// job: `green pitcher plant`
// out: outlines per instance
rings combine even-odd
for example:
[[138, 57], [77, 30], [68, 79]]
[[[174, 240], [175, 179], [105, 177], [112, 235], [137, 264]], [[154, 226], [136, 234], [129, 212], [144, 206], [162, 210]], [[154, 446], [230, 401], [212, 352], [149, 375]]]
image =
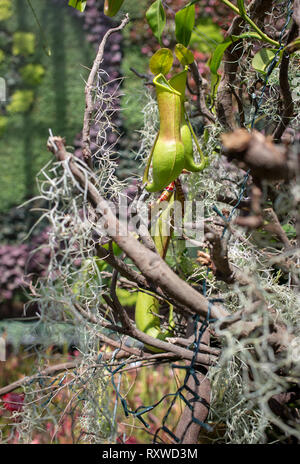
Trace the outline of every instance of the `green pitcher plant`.
[[[167, 338], [172, 336], [175, 325], [173, 319], [173, 307], [169, 302], [169, 314], [168, 329], [164, 331], [162, 330], [160, 325], [159, 310], [160, 305], [158, 299], [152, 294], [139, 291], [135, 309], [135, 317], [136, 327], [140, 330], [156, 339], [164, 340]], [[168, 196], [164, 195], [163, 200], [169, 202], [168, 206], [162, 213], [156, 223], [153, 239], [157, 250], [160, 256], [164, 259], [169, 245], [173, 230], [174, 210], [173, 211], [174, 201], [178, 199], [177, 192], [172, 191]], [[161, 350], [148, 345], [146, 345], [148, 349], [154, 352], [160, 352]]]
[[[152, 192], [160, 191], [168, 185], [180, 175], [183, 169], [193, 172], [200, 172], [207, 166], [207, 159], [203, 154], [187, 114], [184, 107], [185, 97], [185, 91], [187, 79], [187, 66], [183, 71], [175, 75], [168, 82], [162, 73], [158, 74], [153, 80], [156, 90], [160, 124], [159, 130], [146, 166], [143, 178], [143, 182], [147, 191]], [[193, 138], [201, 158], [200, 164], [195, 163], [193, 155]], [[149, 171], [152, 161], [152, 183], [148, 182]]]
[[[160, 326], [160, 318], [158, 317], [160, 305], [158, 299], [154, 296], [150, 294], [139, 291], [138, 294], [135, 310], [135, 319], [136, 327], [144, 333], [156, 339], [165, 340], [173, 335], [172, 327], [174, 327], [173, 316], [173, 307], [170, 303], [169, 316], [169, 329], [163, 332]], [[150, 351], [157, 352], [161, 352], [161, 350], [153, 347], [149, 345], [145, 345]]]
[[[180, 175], [184, 167], [185, 162], [184, 151], [184, 146], [181, 139], [180, 129], [181, 123], [181, 94], [171, 86], [162, 73], [160, 73], [154, 78], [153, 83], [155, 84], [159, 114], [160, 125], [158, 134], [153, 147], [144, 173], [143, 182], [146, 183], [146, 190], [150, 192], [156, 192], [162, 190]], [[152, 160], [152, 182], [148, 183], [148, 176]]]

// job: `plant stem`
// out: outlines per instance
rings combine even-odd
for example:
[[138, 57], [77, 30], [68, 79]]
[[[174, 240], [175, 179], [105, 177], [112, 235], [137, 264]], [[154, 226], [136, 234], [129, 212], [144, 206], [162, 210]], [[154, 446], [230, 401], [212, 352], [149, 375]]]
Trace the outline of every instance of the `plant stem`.
[[280, 43], [272, 39], [267, 35], [261, 31], [259, 27], [255, 24], [249, 16], [245, 15], [243, 17], [254, 30], [267, 42], [277, 47], [280, 47]]
[[204, 155], [202, 151], [195, 133], [193, 129], [192, 125], [188, 116], [186, 112], [185, 113], [185, 114], [188, 124], [190, 130], [192, 135], [198, 151], [200, 155], [201, 163], [201, 167], [202, 165], [203, 169], [205, 168], [207, 159]]
[[278, 42], [272, 39], [262, 31], [261, 30], [252, 20], [248, 15], [241, 15], [241, 14], [238, 8], [228, 0], [221, 0], [221, 1], [234, 11], [237, 14], [241, 16], [261, 37], [264, 40], [274, 46], [279, 47], [280, 45]]
[[39, 29], [42, 39], [43, 44], [43, 48], [47, 56], [51, 57], [51, 50], [47, 42], [47, 39], [43, 31], [43, 29], [40, 23], [37, 15], [33, 6], [31, 2], [31, 0], [27, 0], [27, 3], [33, 14], [35, 20]]
[[240, 12], [238, 8], [228, 0], [221, 0], [221, 1], [233, 10], [236, 14], [240, 15]]

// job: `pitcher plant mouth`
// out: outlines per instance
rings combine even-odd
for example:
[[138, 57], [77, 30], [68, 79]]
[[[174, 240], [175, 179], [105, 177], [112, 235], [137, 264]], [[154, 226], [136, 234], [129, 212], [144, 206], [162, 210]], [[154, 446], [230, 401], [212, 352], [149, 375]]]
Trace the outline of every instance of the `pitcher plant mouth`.
[[187, 74], [188, 70], [186, 66], [185, 69], [178, 73], [168, 80], [169, 85], [175, 90], [180, 93], [181, 101], [183, 104], [185, 100], [185, 94], [187, 79]]

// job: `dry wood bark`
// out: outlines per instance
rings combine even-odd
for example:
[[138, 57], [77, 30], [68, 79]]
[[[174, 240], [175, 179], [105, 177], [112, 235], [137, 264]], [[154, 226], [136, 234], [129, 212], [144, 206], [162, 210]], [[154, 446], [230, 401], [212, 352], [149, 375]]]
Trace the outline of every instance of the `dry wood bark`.
[[[256, 131], [248, 132], [244, 129], [237, 129], [229, 134], [223, 134], [222, 138], [223, 146], [223, 154], [230, 160], [237, 160], [238, 166], [244, 169], [250, 169], [253, 178], [259, 180], [288, 180], [294, 178], [299, 169], [297, 160], [286, 146], [275, 145], [270, 137], [266, 137], [261, 133]], [[299, 158], [300, 153], [296, 154]]]

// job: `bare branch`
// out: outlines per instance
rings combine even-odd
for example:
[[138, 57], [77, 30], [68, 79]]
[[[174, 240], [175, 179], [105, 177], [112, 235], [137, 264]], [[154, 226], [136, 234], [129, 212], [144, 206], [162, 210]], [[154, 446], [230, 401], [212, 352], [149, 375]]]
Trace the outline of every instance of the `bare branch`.
[[215, 123], [215, 118], [214, 116], [208, 109], [205, 102], [205, 96], [203, 92], [203, 80], [201, 76], [200, 75], [197, 65], [194, 61], [190, 66], [191, 71], [196, 85], [197, 105], [198, 112], [204, 117], [205, 121], [206, 124], [213, 123]]
[[91, 120], [94, 109], [93, 95], [94, 85], [95, 79], [98, 71], [103, 59], [104, 49], [107, 41], [110, 35], [121, 30], [126, 26], [129, 21], [129, 17], [130, 16], [126, 15], [120, 25], [114, 28], [109, 29], [105, 34], [99, 46], [98, 51], [86, 84], [85, 91], [86, 107], [85, 107], [83, 127], [82, 133], [82, 137], [83, 155], [85, 159], [91, 159], [90, 138], [90, 134]]

